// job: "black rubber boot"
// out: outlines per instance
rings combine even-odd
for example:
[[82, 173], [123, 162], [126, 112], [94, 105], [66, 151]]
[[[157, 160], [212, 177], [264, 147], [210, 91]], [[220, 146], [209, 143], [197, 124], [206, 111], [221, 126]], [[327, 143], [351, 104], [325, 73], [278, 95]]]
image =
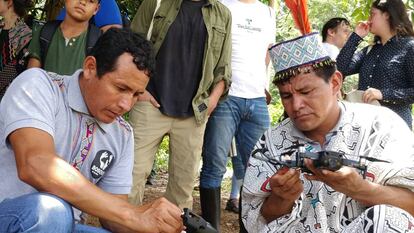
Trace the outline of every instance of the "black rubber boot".
[[242, 192], [242, 187], [240, 191], [239, 204], [239, 223], [240, 229], [239, 233], [248, 233], [242, 221], [242, 194], [241, 196]]
[[201, 188], [200, 186], [200, 200], [202, 215], [203, 218], [208, 222], [219, 232], [220, 232], [220, 225], [221, 203], [221, 187], [215, 188], [216, 189]]

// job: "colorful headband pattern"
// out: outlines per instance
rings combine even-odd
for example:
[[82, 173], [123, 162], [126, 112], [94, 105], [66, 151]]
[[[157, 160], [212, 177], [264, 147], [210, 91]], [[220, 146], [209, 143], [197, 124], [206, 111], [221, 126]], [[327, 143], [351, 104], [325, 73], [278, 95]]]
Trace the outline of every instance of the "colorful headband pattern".
[[279, 43], [269, 48], [269, 52], [275, 72], [274, 82], [284, 81], [300, 73], [304, 67], [320, 68], [325, 66], [335, 64], [324, 49], [320, 40], [317, 31], [297, 38]]

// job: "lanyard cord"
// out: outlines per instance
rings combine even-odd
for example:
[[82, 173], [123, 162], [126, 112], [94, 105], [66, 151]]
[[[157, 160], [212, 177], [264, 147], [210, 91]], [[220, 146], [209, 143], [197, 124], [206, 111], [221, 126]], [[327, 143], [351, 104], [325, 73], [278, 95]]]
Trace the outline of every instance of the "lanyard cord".
[[92, 146], [93, 140], [93, 135], [95, 131], [96, 125], [94, 121], [95, 120], [89, 119], [85, 121], [86, 126], [86, 130], [85, 133], [82, 137], [81, 145], [80, 147], [81, 149], [79, 154], [73, 159], [72, 166], [78, 170], [79, 171], [88, 155]]

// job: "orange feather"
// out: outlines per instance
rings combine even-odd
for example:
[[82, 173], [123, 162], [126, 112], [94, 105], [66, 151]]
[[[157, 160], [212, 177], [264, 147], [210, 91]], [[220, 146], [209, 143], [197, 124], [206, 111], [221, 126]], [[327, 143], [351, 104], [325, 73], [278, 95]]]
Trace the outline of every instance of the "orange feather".
[[311, 28], [308, 16], [307, 0], [285, 0], [286, 5], [290, 10], [294, 20], [296, 27], [301, 31], [302, 35], [307, 34], [311, 32]]

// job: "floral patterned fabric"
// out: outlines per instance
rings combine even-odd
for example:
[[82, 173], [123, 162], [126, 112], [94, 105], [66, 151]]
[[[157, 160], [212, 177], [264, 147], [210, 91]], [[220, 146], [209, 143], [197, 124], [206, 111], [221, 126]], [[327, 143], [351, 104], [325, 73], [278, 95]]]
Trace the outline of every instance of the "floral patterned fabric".
[[17, 75], [22, 72], [26, 68], [28, 56], [28, 46], [31, 39], [32, 33], [31, 29], [26, 25], [22, 19], [18, 19], [14, 27], [9, 30], [0, 30], [2, 34], [2, 43], [0, 55], [0, 100], [3, 96], [7, 88]]

